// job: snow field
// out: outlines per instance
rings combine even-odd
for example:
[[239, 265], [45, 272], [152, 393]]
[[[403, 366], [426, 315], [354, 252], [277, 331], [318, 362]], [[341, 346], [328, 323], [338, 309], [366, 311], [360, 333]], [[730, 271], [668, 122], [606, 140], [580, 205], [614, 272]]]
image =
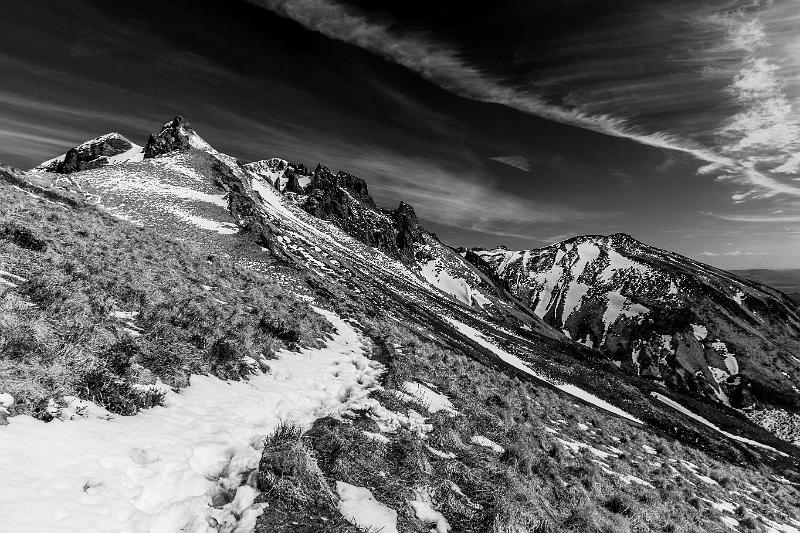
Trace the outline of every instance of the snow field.
[[350, 325], [332, 313], [316, 309], [338, 329], [323, 349], [306, 349], [300, 353], [282, 352], [270, 365], [269, 373], [253, 376], [246, 382], [227, 382], [211, 376], [192, 376], [190, 388], [166, 394], [166, 406], [148, 409], [135, 416], [106, 419], [78, 417], [75, 421], [45, 423], [27, 416], [15, 416], [0, 431], [0, 509], [3, 527], [10, 531], [63, 532], [245, 532], [251, 530], [262, 508], [252, 502], [257, 495], [254, 476], [260, 459], [263, 438], [282, 421], [293, 421], [307, 428], [318, 417], [337, 414], [364, 400], [375, 387], [383, 368], [365, 357], [360, 336]]

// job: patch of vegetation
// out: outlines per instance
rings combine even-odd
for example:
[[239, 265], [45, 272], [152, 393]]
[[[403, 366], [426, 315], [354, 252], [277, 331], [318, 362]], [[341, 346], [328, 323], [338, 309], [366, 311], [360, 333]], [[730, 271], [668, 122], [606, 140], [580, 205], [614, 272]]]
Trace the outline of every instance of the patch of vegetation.
[[190, 245], [163, 237], [155, 228], [142, 228], [91, 209], [68, 207], [25, 193], [0, 181], [0, 269], [25, 279], [0, 284], [0, 390], [17, 398], [11, 414], [29, 414], [45, 420], [52, 417], [47, 407], [68, 394], [93, 401], [113, 412], [126, 415], [161, 402], [162, 395], [147, 387], [158, 379], [175, 388], [187, 386], [190, 374], [211, 374], [227, 379], [243, 379], [278, 350], [317, 345], [331, 326], [310, 307], [272, 281], [239, 267], [226, 257], [212, 256]]
[[308, 533], [324, 531], [335, 533], [355, 533], [359, 531], [343, 519], [337, 509], [337, 499], [317, 463], [316, 456], [301, 436], [301, 428], [288, 424], [281, 424], [264, 440], [264, 448], [259, 466], [258, 487], [262, 492], [258, 501], [268, 503], [267, 511], [259, 521], [256, 532], [281, 532]]

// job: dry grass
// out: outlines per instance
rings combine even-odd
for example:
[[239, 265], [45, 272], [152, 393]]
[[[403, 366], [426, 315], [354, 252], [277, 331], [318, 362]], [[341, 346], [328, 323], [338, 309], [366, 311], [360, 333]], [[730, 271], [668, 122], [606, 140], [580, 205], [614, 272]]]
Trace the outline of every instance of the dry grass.
[[[46, 420], [51, 416], [47, 406], [68, 394], [91, 400], [119, 414], [130, 414], [160, 402], [161, 395], [136, 385], [152, 385], [157, 378], [174, 387], [187, 386], [189, 374], [211, 374], [230, 379], [242, 379], [253, 371], [252, 362], [264, 361], [277, 350], [315, 344], [329, 330], [329, 324], [305, 304], [273, 282], [234, 265], [224, 257], [211, 256], [184, 243], [163, 238], [156, 229], [140, 228], [87, 208], [65, 207], [24, 193], [0, 181], [0, 268], [28, 281], [14, 281], [17, 287], [0, 283], [0, 391], [10, 393], [17, 399], [11, 414], [30, 414]], [[115, 318], [112, 313], [120, 310], [137, 314], [131, 319]]]

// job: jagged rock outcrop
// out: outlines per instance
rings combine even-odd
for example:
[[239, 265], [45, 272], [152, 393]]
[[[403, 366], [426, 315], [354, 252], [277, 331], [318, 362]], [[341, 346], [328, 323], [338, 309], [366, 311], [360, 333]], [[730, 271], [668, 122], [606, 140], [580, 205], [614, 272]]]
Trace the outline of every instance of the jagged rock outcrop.
[[[284, 175], [287, 179], [286, 183], [283, 189], [283, 192], [288, 192], [293, 193], [300, 194], [304, 193], [304, 190], [300, 183], [299, 179], [297, 175], [294, 171], [288, 169], [284, 171]], [[277, 189], [280, 190], [280, 178], [276, 179]]]
[[415, 259], [415, 245], [424, 242], [424, 238], [423, 231], [413, 207], [405, 202], [401, 202], [397, 209], [391, 212], [391, 217], [397, 230], [396, 241], [398, 252], [403, 260], [410, 261]]
[[34, 170], [41, 172], [52, 172], [62, 174], [67, 174], [100, 167], [116, 162], [124, 162], [141, 159], [141, 147], [137, 145], [118, 133], [110, 133], [83, 143], [67, 151], [64, 155], [37, 166]]
[[424, 242], [422, 229], [412, 207], [405, 203], [401, 203], [397, 210], [388, 212], [378, 207], [369, 193], [366, 182], [361, 178], [341, 171], [335, 174], [323, 165], [319, 164], [313, 174], [309, 185], [305, 190], [307, 197], [301, 205], [308, 213], [334, 224], [353, 237], [367, 245], [377, 248], [392, 257], [409, 262], [414, 260], [415, 256], [414, 244]]
[[303, 194], [311, 179], [311, 174], [303, 164], [297, 164], [278, 158], [271, 158], [250, 163], [245, 164], [243, 168], [260, 178], [272, 184], [275, 189], [282, 192], [290, 192], [298, 194]]
[[144, 149], [144, 158], [153, 158], [168, 153], [176, 151], [185, 151], [192, 147], [196, 147], [196, 139], [199, 139], [190, 124], [181, 116], [177, 116], [170, 122], [165, 124], [158, 134], [150, 134]]

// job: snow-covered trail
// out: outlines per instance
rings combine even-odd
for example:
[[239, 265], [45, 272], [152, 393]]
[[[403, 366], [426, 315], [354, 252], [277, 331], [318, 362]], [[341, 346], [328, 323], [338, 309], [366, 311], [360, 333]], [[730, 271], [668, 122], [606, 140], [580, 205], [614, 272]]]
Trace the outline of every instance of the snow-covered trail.
[[270, 363], [270, 373], [254, 376], [247, 382], [229, 382], [206, 376], [192, 376], [191, 386], [178, 393], [168, 392], [165, 406], [146, 410], [137, 415], [106, 420], [92, 418], [44, 423], [26, 416], [12, 417], [8, 426], [0, 427], [0, 530], [20, 532], [173, 532], [246, 531], [252, 528], [261, 508], [251, 503], [257, 492], [245, 482], [258, 464], [262, 438], [283, 419], [308, 425], [321, 416], [338, 413], [366, 397], [376, 384], [383, 367], [365, 357], [361, 336], [348, 324], [332, 313], [319, 310], [338, 330], [324, 348], [294, 353], [286, 352]]

